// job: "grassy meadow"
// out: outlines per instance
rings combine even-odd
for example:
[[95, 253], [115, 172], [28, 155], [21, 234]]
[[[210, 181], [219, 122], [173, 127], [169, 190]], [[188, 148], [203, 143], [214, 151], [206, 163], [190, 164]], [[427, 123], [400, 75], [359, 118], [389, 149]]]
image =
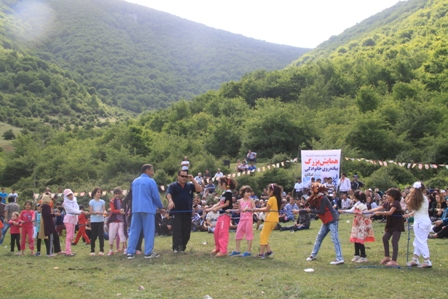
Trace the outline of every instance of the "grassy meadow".
[[[374, 222], [376, 242], [367, 244], [368, 264], [350, 263], [354, 250], [349, 238], [352, 216], [342, 214], [339, 226], [345, 264], [336, 266], [328, 265], [335, 257], [330, 235], [324, 241], [316, 261], [304, 261], [311, 251], [321, 221], [312, 221], [310, 230], [292, 233], [288, 231], [274, 231], [269, 241], [275, 254], [274, 259], [264, 259], [232, 257], [216, 258], [209, 253], [214, 249], [213, 234], [202, 232], [193, 232], [185, 254], [175, 254], [171, 252], [171, 237], [156, 237], [154, 250], [162, 255], [155, 259], [146, 259], [140, 254], [133, 260], [127, 260], [122, 254], [111, 256], [89, 256], [90, 248], [80, 243], [74, 247], [75, 257], [60, 256], [52, 258], [30, 256], [28, 249], [26, 257], [11, 255], [8, 235], [0, 249], [2, 286], [1, 293], [3, 298], [201, 298], [207, 295], [213, 298], [362, 298], [446, 298], [447, 291], [444, 287], [448, 273], [447, 240], [431, 239], [429, 243], [433, 264], [433, 269], [406, 268], [407, 231], [402, 234], [398, 261], [402, 268], [383, 268], [378, 265], [383, 256], [383, 248], [381, 240], [383, 223]], [[229, 252], [235, 248], [235, 233], [230, 233]], [[253, 254], [258, 250], [259, 234], [257, 230], [254, 241]], [[411, 230], [410, 253], [411, 258], [413, 234]], [[308, 268], [315, 270], [311, 273], [304, 272]], [[243, 240], [241, 249], [245, 249], [246, 244]], [[107, 240], [104, 248], [109, 248]], [[62, 237], [61, 245], [65, 244]]]

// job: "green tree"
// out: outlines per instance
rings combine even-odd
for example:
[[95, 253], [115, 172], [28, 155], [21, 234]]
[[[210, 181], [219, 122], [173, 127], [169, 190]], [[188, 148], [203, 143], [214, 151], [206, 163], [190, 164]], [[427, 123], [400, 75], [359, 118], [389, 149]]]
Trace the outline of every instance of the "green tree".
[[376, 92], [373, 87], [369, 86], [362, 86], [359, 91], [356, 98], [356, 104], [361, 112], [361, 113], [365, 113], [369, 111], [374, 111], [378, 106], [380, 102], [380, 98], [378, 94]]
[[8, 129], [10, 130], [5, 131], [2, 136], [5, 140], [12, 140], [16, 138], [15, 134], [13, 133], [12, 129]]
[[315, 136], [314, 124], [306, 107], [299, 107], [293, 104], [286, 104], [274, 99], [259, 99], [254, 110], [246, 122], [243, 137], [241, 153], [245, 153], [249, 148], [257, 153], [259, 157], [269, 157], [277, 153], [296, 154], [298, 146], [302, 144], [308, 145], [312, 137]]

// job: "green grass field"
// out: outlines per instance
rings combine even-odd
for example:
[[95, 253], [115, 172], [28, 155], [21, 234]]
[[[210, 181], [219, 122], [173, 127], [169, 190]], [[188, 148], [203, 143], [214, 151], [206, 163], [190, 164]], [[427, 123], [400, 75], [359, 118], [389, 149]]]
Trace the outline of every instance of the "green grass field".
[[[406, 268], [407, 231], [402, 234], [398, 261], [402, 268], [383, 268], [378, 265], [383, 256], [382, 233], [383, 224], [374, 222], [376, 243], [367, 243], [368, 264], [357, 264], [349, 262], [353, 255], [353, 244], [348, 242], [352, 216], [343, 214], [339, 226], [345, 264], [334, 266], [329, 264], [335, 257], [330, 235], [325, 239], [316, 261], [308, 262], [304, 260], [310, 253], [321, 222], [312, 221], [310, 230], [292, 233], [276, 231], [271, 234], [270, 243], [275, 255], [273, 259], [265, 259], [230, 257], [216, 258], [210, 254], [213, 249], [213, 234], [202, 232], [193, 232], [185, 254], [175, 254], [171, 252], [171, 237], [156, 237], [154, 250], [162, 255], [155, 259], [145, 259], [140, 254], [133, 260], [128, 260], [122, 255], [89, 257], [90, 247], [79, 244], [73, 247], [77, 255], [73, 258], [62, 256], [51, 258], [29, 256], [29, 249], [25, 257], [10, 255], [8, 235], [0, 251], [2, 266], [0, 271], [2, 280], [1, 298], [204, 298], [205, 294], [213, 298], [415, 298], [447, 298], [446, 282], [448, 261], [447, 240], [430, 239], [429, 243], [433, 265], [432, 269]], [[255, 231], [253, 254], [258, 248], [260, 231]], [[235, 248], [234, 233], [230, 233], [229, 252]], [[411, 258], [413, 234], [411, 230], [410, 253]], [[313, 273], [304, 272], [308, 268], [314, 269]], [[242, 250], [246, 245], [243, 240]]]

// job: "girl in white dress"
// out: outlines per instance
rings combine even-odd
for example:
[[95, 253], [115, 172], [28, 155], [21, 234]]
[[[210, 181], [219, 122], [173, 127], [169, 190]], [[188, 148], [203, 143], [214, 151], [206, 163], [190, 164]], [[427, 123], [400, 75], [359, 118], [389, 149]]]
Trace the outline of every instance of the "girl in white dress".
[[[413, 242], [414, 250], [414, 254], [412, 260], [406, 264], [408, 266], [418, 266], [422, 268], [431, 268], [432, 264], [430, 260], [430, 254], [427, 241], [431, 228], [431, 221], [428, 212], [428, 208], [429, 202], [427, 197], [423, 193], [426, 188], [422, 182], [419, 181], [414, 183], [413, 188], [405, 200], [410, 213], [403, 215], [407, 218], [414, 216], [414, 224], [413, 228], [415, 237]], [[423, 256], [424, 260], [422, 264], [419, 263], [419, 256]]]

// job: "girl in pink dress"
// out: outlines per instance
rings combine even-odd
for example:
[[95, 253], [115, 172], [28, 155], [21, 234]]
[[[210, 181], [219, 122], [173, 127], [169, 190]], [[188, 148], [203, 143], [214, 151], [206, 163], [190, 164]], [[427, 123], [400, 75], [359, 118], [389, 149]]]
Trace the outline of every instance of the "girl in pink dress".
[[[232, 256], [251, 257], [251, 249], [253, 237], [253, 217], [252, 210], [255, 209], [255, 203], [251, 196], [252, 192], [252, 188], [246, 185], [240, 188], [240, 195], [244, 197], [239, 200], [240, 220], [237, 227], [236, 236], [236, 249], [228, 256]], [[247, 250], [242, 255], [240, 252], [240, 243], [245, 234], [246, 235], [247, 245]]]
[[354, 219], [352, 224], [352, 228], [350, 236], [350, 242], [354, 243], [355, 251], [354, 258], [350, 261], [360, 263], [368, 262], [365, 250], [364, 242], [373, 242], [375, 241], [373, 229], [371, 219], [367, 215], [363, 215], [363, 211], [367, 211], [367, 206], [365, 205], [366, 199], [366, 194], [359, 190], [354, 191], [354, 199], [355, 203], [350, 210], [338, 210], [343, 213], [346, 212], [354, 212]]

